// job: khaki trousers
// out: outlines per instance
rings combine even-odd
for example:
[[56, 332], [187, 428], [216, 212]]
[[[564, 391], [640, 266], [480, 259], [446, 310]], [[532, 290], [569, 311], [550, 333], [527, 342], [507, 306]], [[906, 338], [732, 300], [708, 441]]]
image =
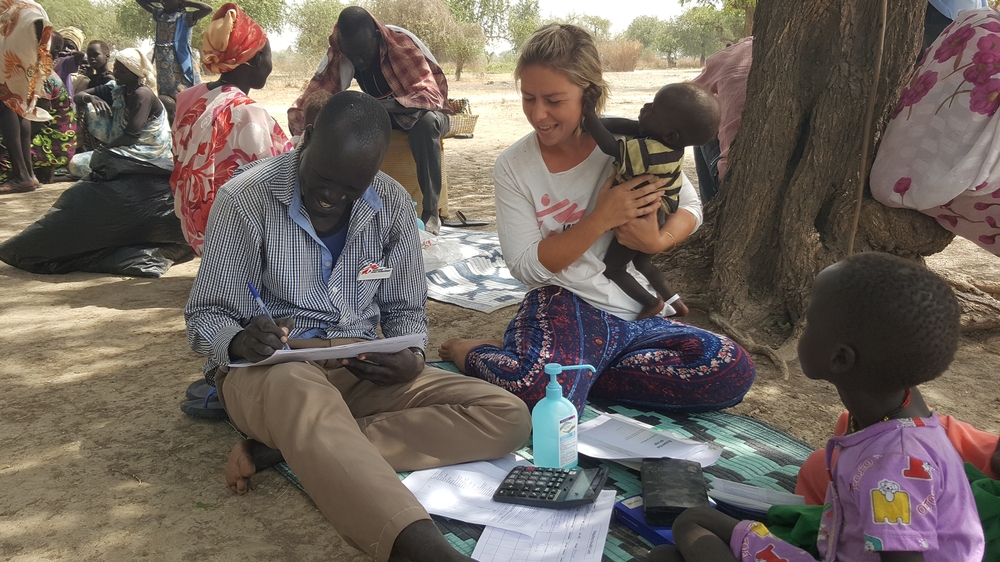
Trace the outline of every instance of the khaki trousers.
[[[381, 562], [388, 560], [396, 536], [411, 523], [430, 517], [410, 491], [400, 482], [395, 473], [500, 457], [524, 445], [530, 431], [530, 416], [524, 402], [504, 390], [480, 380], [428, 367], [411, 382], [383, 387], [357, 378], [334, 360], [234, 369], [215, 378], [224, 406], [234, 424], [253, 439], [279, 450], [314, 502], [345, 541]], [[358, 340], [296, 340], [292, 347], [320, 347]]]

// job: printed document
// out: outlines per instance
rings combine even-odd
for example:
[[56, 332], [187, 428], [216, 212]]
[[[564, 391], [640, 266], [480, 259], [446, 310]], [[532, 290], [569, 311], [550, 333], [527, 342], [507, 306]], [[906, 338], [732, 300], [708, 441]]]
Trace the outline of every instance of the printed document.
[[429, 513], [475, 524], [485, 525], [532, 535], [557, 511], [512, 504], [493, 502], [492, 496], [514, 464], [501, 458], [495, 465], [490, 462], [475, 462], [413, 472], [402, 481]]
[[491, 526], [487, 526], [477, 543], [472, 557], [480, 562], [599, 562], [602, 557], [615, 499], [615, 490], [603, 490], [595, 503], [571, 509], [553, 511], [552, 515], [533, 536]]
[[580, 425], [578, 429], [578, 452], [594, 458], [612, 460], [619, 462], [639, 462], [644, 458], [662, 458], [667, 457], [698, 462], [704, 467], [711, 465], [719, 459], [722, 451], [719, 447], [684, 438], [671, 432], [655, 430], [648, 425], [617, 414], [602, 414], [596, 418]]

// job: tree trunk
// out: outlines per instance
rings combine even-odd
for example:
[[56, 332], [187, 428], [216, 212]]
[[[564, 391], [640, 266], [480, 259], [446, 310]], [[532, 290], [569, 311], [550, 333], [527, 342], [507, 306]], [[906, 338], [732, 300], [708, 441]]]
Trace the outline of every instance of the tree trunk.
[[460, 81], [461, 80], [461, 76], [464, 64], [464, 60], [460, 59], [456, 61], [456, 81]]
[[754, 17], [756, 6], [755, 4], [751, 4], [744, 9], [744, 25], [743, 36], [749, 36], [753, 34]]
[[[867, 100], [872, 85], [878, 40], [878, 0], [760, 0], [755, 13], [753, 57], [742, 124], [730, 151], [728, 171], [717, 198], [706, 209], [706, 223], [685, 251], [667, 259], [672, 272], [703, 259], [711, 263], [707, 281], [710, 289], [708, 304], [738, 327], [771, 342], [784, 340], [802, 317], [814, 276], [823, 268], [846, 256], [854, 209]], [[882, 130], [917, 57], [921, 40], [926, 0], [890, 0], [881, 74], [878, 84], [868, 168]], [[873, 200], [866, 190], [855, 251], [879, 250], [914, 258], [943, 250], [953, 237], [931, 218], [914, 211], [888, 208]]]

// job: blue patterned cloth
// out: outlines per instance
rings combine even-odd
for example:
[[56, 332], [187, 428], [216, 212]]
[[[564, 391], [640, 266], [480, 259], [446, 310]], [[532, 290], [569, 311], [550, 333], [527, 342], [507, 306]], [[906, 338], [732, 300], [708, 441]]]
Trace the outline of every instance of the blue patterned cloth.
[[[134, 144], [108, 149], [113, 153], [138, 160], [149, 161], [161, 159], [172, 162], [172, 137], [167, 112], [163, 110], [160, 115], [149, 120], [143, 128]], [[123, 135], [129, 118], [126, 108], [125, 86], [112, 84], [111, 93], [112, 99], [110, 116], [98, 115], [92, 104], [88, 104], [83, 112], [83, 120], [89, 133], [101, 143], [109, 143]], [[75, 177], [86, 177], [91, 171], [90, 164], [93, 151], [76, 153], [71, 160], [68, 167], [70, 174]]]
[[178, 93], [194, 85], [201, 83], [200, 74], [197, 68], [193, 63], [190, 42], [192, 29], [194, 22], [192, 13], [186, 10], [168, 13], [159, 8], [154, 14], [156, 25], [156, 38], [154, 48], [153, 61], [157, 77], [157, 95], [165, 95], [176, 98]]
[[558, 377], [565, 394], [581, 414], [588, 397], [626, 404], [674, 411], [697, 412], [723, 409], [739, 403], [750, 388], [755, 376], [755, 369], [751, 356], [731, 339], [682, 323], [661, 318], [627, 321], [592, 306], [566, 288], [546, 286], [529, 292], [505, 333], [502, 349], [487, 345], [474, 348], [466, 358], [466, 373], [495, 384], [522, 398], [531, 407], [544, 396], [548, 378], [543, 373], [544, 364], [552, 362], [567, 365], [589, 363], [597, 369], [596, 375], [586, 370], [566, 371]]

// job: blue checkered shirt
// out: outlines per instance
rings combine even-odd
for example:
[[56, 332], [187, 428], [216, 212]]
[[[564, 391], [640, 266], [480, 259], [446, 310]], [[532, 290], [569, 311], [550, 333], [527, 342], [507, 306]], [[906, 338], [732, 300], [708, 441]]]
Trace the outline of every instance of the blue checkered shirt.
[[[295, 318], [292, 338], [377, 338], [379, 325], [385, 338], [418, 333], [426, 335], [428, 322], [425, 312], [427, 290], [416, 220], [410, 197], [396, 181], [380, 172], [370, 187], [353, 206], [344, 249], [335, 264], [330, 251], [318, 238], [302, 202], [297, 177], [299, 150], [246, 165], [218, 191], [208, 221], [201, 264], [184, 311], [190, 348], [208, 358], [203, 370], [209, 383], [213, 385], [215, 372], [229, 364], [228, 344], [260, 311], [246, 284], [252, 282], [274, 318]], [[358, 280], [359, 272], [372, 264], [393, 269], [389, 278]]]

